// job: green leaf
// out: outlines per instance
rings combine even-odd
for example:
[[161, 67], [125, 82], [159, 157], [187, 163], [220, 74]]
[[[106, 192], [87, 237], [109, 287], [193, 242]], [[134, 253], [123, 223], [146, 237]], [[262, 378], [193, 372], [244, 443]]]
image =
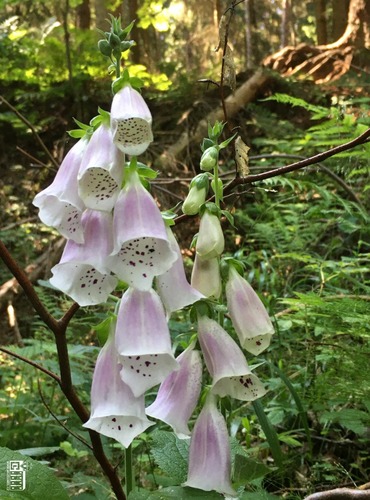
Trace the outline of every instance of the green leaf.
[[242, 496], [241, 495], [240, 500], [281, 500], [281, 497], [278, 497], [269, 493], [264, 490], [259, 490], [261, 491], [253, 492], [244, 492]]
[[51, 446], [49, 447], [40, 447], [21, 449], [16, 450], [23, 455], [32, 457], [48, 455], [54, 453], [61, 450], [58, 446]]
[[[0, 498], [3, 500], [13, 499], [28, 500], [52, 499], [55, 500], [68, 500], [69, 497], [61, 484], [56, 478], [54, 474], [49, 468], [30, 458], [18, 452], [2, 447], [0, 450], [0, 469], [2, 472], [0, 475]], [[10, 491], [7, 487], [7, 468], [11, 461], [18, 461], [20, 466], [25, 468], [25, 489], [22, 491]]]
[[176, 437], [174, 433], [165, 431], [156, 431], [152, 433], [152, 453], [159, 467], [166, 473], [180, 483], [185, 481], [187, 476], [188, 462], [188, 454], [189, 444], [187, 440], [181, 440]]
[[273, 470], [263, 464], [243, 455], [237, 454], [235, 457], [234, 471], [234, 475], [233, 479], [237, 485], [240, 485], [248, 483], [256, 479], [261, 478], [265, 476]]

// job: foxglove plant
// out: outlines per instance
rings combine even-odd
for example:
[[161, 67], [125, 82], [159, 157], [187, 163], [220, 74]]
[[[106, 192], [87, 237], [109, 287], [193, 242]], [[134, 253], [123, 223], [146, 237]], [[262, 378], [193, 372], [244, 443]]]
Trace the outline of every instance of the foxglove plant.
[[52, 184], [36, 195], [33, 201], [34, 205], [39, 208], [39, 217], [43, 223], [56, 229], [61, 233], [61, 235], [78, 243], [83, 243], [84, 239], [81, 221], [82, 212], [85, 208], [84, 203], [80, 197], [78, 191], [77, 175], [87, 146], [89, 141], [87, 135], [78, 141], [69, 151], [62, 162]]

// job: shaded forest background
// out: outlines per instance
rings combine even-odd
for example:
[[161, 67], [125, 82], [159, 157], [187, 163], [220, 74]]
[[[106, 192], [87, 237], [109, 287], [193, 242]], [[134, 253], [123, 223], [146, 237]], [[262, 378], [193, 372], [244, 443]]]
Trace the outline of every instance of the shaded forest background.
[[[185, 197], [191, 177], [199, 171], [200, 144], [206, 120], [222, 112], [221, 101], [238, 97], [229, 108], [229, 132], [237, 130], [250, 149], [250, 173], [262, 172], [326, 150], [357, 137], [370, 126], [370, 0], [247, 0], [243, 2], [179, 0], [136, 0], [122, 1], [87, 0], [35, 1], [0, 0], [0, 230], [1, 238], [36, 285], [42, 300], [58, 317], [70, 306], [70, 301], [46, 288], [50, 270], [60, 255], [63, 244], [55, 231], [40, 224], [31, 202], [35, 194], [50, 183], [62, 158], [74, 143], [65, 131], [75, 128], [73, 117], [87, 124], [99, 107], [109, 109], [111, 94], [107, 63], [97, 50], [98, 30], [108, 30], [108, 14], [121, 15], [124, 25], [136, 20], [131, 36], [137, 43], [124, 62], [132, 75], [144, 79], [144, 95], [153, 114], [154, 140], [144, 159], [161, 173], [151, 188], [163, 209], [174, 207]], [[264, 469], [251, 478], [251, 491], [267, 492], [287, 499], [299, 499], [316, 490], [367, 485], [370, 475], [370, 340], [370, 232], [369, 227], [370, 151], [368, 143], [301, 172], [238, 188], [225, 201], [235, 215], [237, 232], [225, 224], [229, 253], [246, 263], [248, 276], [274, 317], [277, 334], [265, 367], [265, 378], [270, 391], [263, 403], [272, 425], [276, 428], [283, 458], [279, 468]], [[57, 425], [38, 395], [37, 379], [31, 367], [22, 368], [8, 356], [1, 354], [0, 402], [1, 443], [13, 449], [40, 448], [76, 498], [108, 498], [103, 477], [95, 480], [94, 465], [79, 442]], [[16, 352], [40, 360], [40, 345], [45, 366], [55, 366], [55, 352], [48, 329], [40, 322], [5, 266], [0, 266], [0, 345], [11, 345]], [[72, 325], [71, 348], [76, 385], [88, 401], [90, 380], [86, 380], [87, 366], [92, 374], [97, 344], [93, 328], [105, 314], [103, 309], [79, 311]], [[280, 457], [273, 455], [251, 408], [235, 409], [236, 415], [229, 421], [235, 436], [251, 455], [267, 466], [276, 465]], [[140, 465], [140, 481], [148, 487], [166, 483], [166, 473], [147, 459], [145, 439], [136, 444], [136, 457]], [[231, 52], [231, 78], [220, 88], [223, 63], [219, 40], [219, 25], [225, 11], [230, 22], [227, 33]], [[43, 392], [54, 405], [52, 410], [80, 432], [79, 423], [50, 382], [43, 381]], [[197, 220], [188, 220], [177, 227], [189, 269], [193, 260], [192, 237], [197, 230]], [[223, 179], [233, 179], [235, 169], [233, 149], [229, 149], [221, 156]], [[173, 335], [192, 327], [183, 316], [171, 321]], [[120, 453], [111, 446], [110, 453]]]

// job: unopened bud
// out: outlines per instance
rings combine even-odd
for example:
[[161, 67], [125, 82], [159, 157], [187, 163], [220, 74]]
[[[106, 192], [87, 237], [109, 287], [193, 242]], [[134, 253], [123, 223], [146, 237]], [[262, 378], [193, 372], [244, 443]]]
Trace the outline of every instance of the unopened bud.
[[206, 149], [202, 155], [200, 162], [200, 169], [204, 171], [209, 171], [213, 169], [216, 165], [218, 160], [218, 150], [215, 146], [209, 147], [211, 148]]

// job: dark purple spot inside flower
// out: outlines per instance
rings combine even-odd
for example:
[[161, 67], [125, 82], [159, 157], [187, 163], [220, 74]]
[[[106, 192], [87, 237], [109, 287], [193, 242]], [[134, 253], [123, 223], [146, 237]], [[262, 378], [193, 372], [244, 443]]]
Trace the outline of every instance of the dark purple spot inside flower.
[[112, 418], [112, 422], [116, 422], [116, 418]]

